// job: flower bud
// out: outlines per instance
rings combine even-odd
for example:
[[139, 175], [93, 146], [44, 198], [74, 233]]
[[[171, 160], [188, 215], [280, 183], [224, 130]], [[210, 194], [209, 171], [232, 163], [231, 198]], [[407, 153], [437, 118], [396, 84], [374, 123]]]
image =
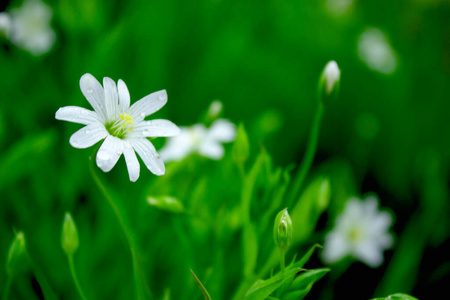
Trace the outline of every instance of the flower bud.
[[242, 123], [238, 126], [236, 138], [232, 149], [232, 157], [234, 161], [238, 164], [244, 164], [247, 160], [249, 157], [250, 153], [248, 136]]
[[76, 251], [78, 249], [79, 243], [78, 235], [76, 227], [74, 222], [70, 214], [71, 213], [66, 212], [63, 224], [61, 239], [61, 244], [64, 251], [67, 255], [73, 255]]
[[319, 188], [317, 201], [319, 210], [322, 211], [326, 209], [329, 203], [330, 195], [330, 182], [328, 178], [324, 178], [321, 182]]
[[340, 69], [335, 61], [329, 61], [325, 67], [321, 75], [319, 82], [319, 95], [322, 102], [327, 98], [332, 97], [336, 97], [338, 93], [339, 89], [340, 77]]
[[25, 236], [24, 236], [23, 232], [18, 232], [15, 237], [10, 247], [6, 263], [6, 270], [9, 276], [13, 276], [22, 272], [26, 271], [29, 267], [29, 260], [26, 248]]
[[274, 240], [277, 247], [284, 251], [286, 251], [290, 244], [292, 240], [292, 221], [288, 213], [287, 208], [283, 209], [285, 210], [280, 211], [277, 215], [275, 219], [273, 234], [274, 234]]

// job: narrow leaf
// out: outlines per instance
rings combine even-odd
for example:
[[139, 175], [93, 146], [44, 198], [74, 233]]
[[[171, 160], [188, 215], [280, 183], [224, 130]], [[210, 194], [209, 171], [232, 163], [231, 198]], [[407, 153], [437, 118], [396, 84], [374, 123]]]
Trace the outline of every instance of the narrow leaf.
[[208, 292], [205, 288], [192, 269], [190, 269], [191, 272], [193, 276], [201, 290], [204, 296], [205, 300], [211, 300], [211, 298]]
[[268, 297], [284, 283], [289, 280], [298, 273], [301, 269], [290, 269], [292, 270], [287, 270], [283, 273], [280, 273], [273, 277], [265, 281], [261, 280], [257, 281], [249, 290], [246, 295], [246, 300], [260, 300], [265, 299]]

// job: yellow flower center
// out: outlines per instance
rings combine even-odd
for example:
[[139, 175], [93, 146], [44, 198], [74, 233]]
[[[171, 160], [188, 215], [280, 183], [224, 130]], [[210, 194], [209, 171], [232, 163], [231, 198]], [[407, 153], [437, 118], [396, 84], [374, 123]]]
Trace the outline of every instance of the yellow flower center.
[[126, 134], [134, 129], [134, 121], [131, 115], [127, 114], [128, 113], [124, 113], [119, 115], [120, 118], [113, 122], [108, 123], [104, 126], [110, 134], [119, 138], [122, 139], [126, 137]]

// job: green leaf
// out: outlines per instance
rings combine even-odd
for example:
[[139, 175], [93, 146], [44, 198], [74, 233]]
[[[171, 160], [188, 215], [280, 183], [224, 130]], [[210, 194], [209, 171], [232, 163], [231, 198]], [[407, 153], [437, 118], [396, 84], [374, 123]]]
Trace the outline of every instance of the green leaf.
[[258, 242], [257, 238], [256, 231], [253, 224], [248, 223], [244, 225], [243, 229], [242, 242], [244, 246], [243, 249], [244, 274], [245, 278], [252, 278], [253, 274], [257, 261], [258, 249]]
[[184, 212], [184, 208], [182, 203], [177, 199], [173, 197], [169, 196], [148, 196], [147, 199], [147, 203], [151, 206], [158, 208], [158, 209], [174, 213], [179, 213]]
[[290, 270], [286, 270], [282, 273], [279, 273], [273, 277], [267, 280], [259, 280], [255, 282], [255, 283], [248, 291], [245, 298], [247, 300], [260, 300], [265, 299], [272, 293], [276, 290], [284, 283], [293, 278], [297, 273], [301, 271], [301, 269], [292, 269]]
[[204, 296], [205, 300], [211, 300], [211, 298], [208, 292], [205, 288], [192, 269], [190, 269], [191, 272], [193, 276], [201, 290]]
[[374, 298], [370, 300], [418, 300], [418, 299], [412, 296], [405, 294], [400, 293], [396, 293], [383, 298]]
[[317, 248], [322, 248], [322, 246], [318, 244], [314, 244], [301, 259], [297, 262], [292, 264], [289, 268], [302, 268], [310, 258]]
[[331, 270], [327, 268], [322, 268], [320, 269], [316, 269], [304, 272], [297, 276], [294, 280], [289, 288], [289, 292], [284, 295], [281, 299], [302, 299], [308, 294], [312, 287], [314, 283], [321, 279], [321, 278]]

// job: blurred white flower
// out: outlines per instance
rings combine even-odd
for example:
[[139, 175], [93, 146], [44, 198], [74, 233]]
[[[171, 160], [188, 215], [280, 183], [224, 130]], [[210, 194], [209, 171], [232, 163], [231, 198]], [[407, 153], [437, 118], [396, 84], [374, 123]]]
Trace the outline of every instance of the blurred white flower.
[[374, 196], [368, 196], [365, 200], [361, 200], [355, 197], [349, 199], [346, 204], [344, 210], [336, 219], [335, 227], [326, 236], [322, 255], [325, 262], [330, 263], [336, 262], [347, 256], [351, 256], [363, 262], [372, 267], [376, 267], [382, 264], [383, 260], [383, 251], [393, 245], [393, 237], [389, 232], [389, 228], [392, 223], [392, 217], [388, 212], [378, 211], [378, 199]]
[[326, 82], [326, 91], [329, 95], [332, 92], [336, 84], [339, 82], [340, 78], [340, 70], [336, 62], [335, 61], [331, 61], [326, 64], [324, 71], [324, 74]]
[[0, 12], [0, 33], [3, 33], [4, 36], [8, 38], [9, 38], [11, 31], [12, 22], [10, 17], [8, 13], [2, 12]]
[[218, 160], [222, 158], [224, 154], [224, 148], [222, 143], [232, 142], [236, 136], [236, 126], [228, 120], [222, 119], [218, 119], [212, 124], [210, 128], [206, 128], [203, 124], [197, 124], [190, 127], [180, 127], [180, 134], [168, 140], [166, 145], [160, 150], [161, 157], [166, 161], [179, 161], [193, 153], [197, 153], [203, 156], [216, 160]]
[[336, 16], [340, 16], [345, 15], [352, 5], [354, 1], [355, 0], [327, 0], [326, 3], [326, 7], [328, 11], [332, 14]]
[[370, 28], [361, 34], [358, 43], [358, 53], [360, 58], [369, 68], [373, 70], [381, 73], [388, 74], [392, 73], [396, 70], [397, 64], [397, 58], [395, 53], [384, 33], [380, 30], [376, 28]]
[[124, 82], [119, 79], [117, 87], [113, 80], [107, 77], [103, 78], [103, 86], [90, 74], [84, 74], [80, 80], [80, 87], [83, 94], [94, 109], [93, 111], [81, 107], [71, 106], [60, 108], [56, 113], [56, 119], [68, 121], [86, 125], [72, 135], [69, 142], [74, 148], [88, 148], [101, 140], [105, 139], [97, 153], [96, 160], [97, 166], [105, 172], [111, 171], [123, 152], [131, 181], [135, 181], [139, 178], [140, 168], [135, 152], [137, 152], [149, 170], [156, 175], [162, 175], [166, 172], [164, 164], [148, 137], [162, 137], [173, 136], [179, 134], [179, 127], [167, 120], [157, 119], [149, 121], [144, 121], [145, 117], [157, 111], [164, 106], [167, 101], [167, 95], [165, 90], [153, 93], [136, 102], [130, 108], [130, 95]]
[[56, 36], [50, 24], [52, 16], [52, 12], [51, 8], [39, 0], [24, 0], [24, 1], [21, 7], [13, 9], [9, 12], [10, 24], [9, 32], [8, 36], [12, 43], [36, 56], [42, 55], [50, 50], [55, 42]]

